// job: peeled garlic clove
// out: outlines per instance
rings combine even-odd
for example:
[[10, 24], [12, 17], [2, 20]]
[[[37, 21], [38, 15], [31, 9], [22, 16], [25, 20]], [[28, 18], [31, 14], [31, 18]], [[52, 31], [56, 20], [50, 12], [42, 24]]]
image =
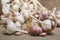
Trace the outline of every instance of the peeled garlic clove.
[[42, 23], [42, 28], [45, 30], [51, 30], [51, 25], [52, 25], [50, 20], [44, 20]]
[[48, 33], [43, 33], [39, 34], [39, 36], [45, 37], [47, 34]]

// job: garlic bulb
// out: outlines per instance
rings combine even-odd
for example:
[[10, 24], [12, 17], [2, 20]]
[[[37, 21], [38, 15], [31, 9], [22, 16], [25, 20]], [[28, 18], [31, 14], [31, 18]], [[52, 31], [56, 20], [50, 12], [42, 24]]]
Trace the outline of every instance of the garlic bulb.
[[7, 4], [2, 6], [2, 11], [4, 15], [6, 15], [10, 13], [10, 4]]
[[55, 14], [58, 20], [59, 18], [60, 20], [60, 9], [59, 12], [58, 10], [56, 14]]
[[59, 28], [60, 24], [60, 19], [57, 19], [57, 25]]
[[29, 9], [31, 11], [33, 11], [33, 4], [29, 4], [28, 10]]
[[10, 2], [10, 0], [1, 0], [1, 4], [4, 5], [8, 2]]
[[27, 19], [31, 16], [29, 16], [30, 14], [28, 10], [24, 10], [24, 8], [21, 12], [21, 14], [23, 14], [26, 20]]
[[15, 11], [14, 14], [15, 16], [19, 16], [20, 14], [20, 13]]
[[18, 29], [17, 28], [13, 22], [11, 21], [13, 20], [7, 19], [6, 23], [7, 21], [7, 26], [6, 33], [10, 34], [15, 33], [13, 32], [20, 30]]
[[15, 0], [13, 1], [17, 4], [20, 4], [20, 0]]
[[23, 3], [22, 5], [22, 9], [28, 9], [28, 4], [27, 3]]
[[21, 29], [21, 23], [17, 21], [15, 22], [15, 26], [19, 29]]
[[25, 21], [23, 15], [18, 15], [20, 16], [15, 16], [17, 20], [18, 21], [22, 23], [26, 22]]
[[42, 21], [42, 28], [45, 30], [51, 30], [51, 25], [52, 25], [50, 20], [47, 19], [47, 20]]
[[19, 9], [19, 5], [17, 4], [16, 4], [12, 5], [13, 12], [14, 11], [18, 11]]

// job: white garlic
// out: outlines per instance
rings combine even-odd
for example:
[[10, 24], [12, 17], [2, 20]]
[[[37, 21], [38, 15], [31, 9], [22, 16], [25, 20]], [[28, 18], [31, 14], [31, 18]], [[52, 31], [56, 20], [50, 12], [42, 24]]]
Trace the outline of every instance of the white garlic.
[[31, 11], [33, 11], [33, 4], [29, 4], [28, 10], [29, 9]]
[[25, 19], [27, 19], [31, 16], [29, 16], [30, 14], [28, 10], [24, 10], [24, 8], [21, 12], [21, 15], [22, 13], [25, 17]]
[[56, 14], [55, 12], [55, 14], [58, 20], [59, 18], [60, 20], [60, 9], [59, 12], [58, 10]]
[[14, 14], [15, 16], [19, 16], [20, 14], [20, 13], [15, 11]]
[[19, 5], [17, 4], [16, 4], [12, 5], [13, 12], [14, 11], [18, 11], [19, 9]]
[[20, 21], [18, 22], [24, 23], [25, 21], [23, 15], [18, 15], [20, 16], [16, 16], [17, 21]]
[[13, 1], [17, 4], [20, 4], [20, 0], [15, 0]]
[[22, 26], [20, 22], [16, 21], [15, 24], [18, 29], [21, 29], [21, 25]]
[[10, 2], [10, 0], [1, 0], [1, 4], [4, 5], [8, 2]]
[[10, 4], [7, 4], [2, 6], [2, 11], [4, 15], [6, 15], [10, 13]]
[[47, 20], [42, 21], [42, 28], [46, 30], [50, 30], [51, 29], [51, 25], [52, 25], [50, 20], [47, 19]]
[[13, 20], [7, 19], [6, 23], [7, 21], [7, 26], [6, 33], [10, 34], [14, 33], [14, 32], [19, 30], [12, 21]]
[[22, 9], [28, 9], [28, 4], [27, 3], [23, 3], [22, 5]]

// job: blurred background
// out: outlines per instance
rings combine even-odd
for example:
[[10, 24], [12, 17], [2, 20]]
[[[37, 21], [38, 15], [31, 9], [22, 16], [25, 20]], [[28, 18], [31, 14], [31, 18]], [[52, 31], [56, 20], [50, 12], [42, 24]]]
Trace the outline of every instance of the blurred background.
[[[39, 0], [40, 3], [44, 6], [49, 9], [52, 9], [53, 7], [57, 7], [57, 11], [58, 10], [60, 9], [60, 0]], [[1, 9], [2, 11], [1, 4], [1, 0], [0, 1], [0, 16], [2, 13]]]

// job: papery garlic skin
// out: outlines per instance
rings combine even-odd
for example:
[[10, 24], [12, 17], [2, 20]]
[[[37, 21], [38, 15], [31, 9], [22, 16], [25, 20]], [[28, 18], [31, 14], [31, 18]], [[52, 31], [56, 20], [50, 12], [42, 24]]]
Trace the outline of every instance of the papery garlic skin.
[[27, 19], [31, 16], [29, 16], [30, 14], [28, 10], [24, 10], [24, 8], [21, 12], [21, 14], [23, 14], [26, 20]]
[[28, 9], [28, 4], [27, 3], [23, 3], [22, 5], [22, 9]]
[[14, 0], [15, 4], [20, 4], [20, 0]]
[[19, 30], [12, 21], [13, 20], [7, 19], [6, 23], [7, 21], [7, 26], [6, 33], [10, 34], [14, 33], [14, 32]]
[[18, 11], [19, 9], [19, 5], [18, 4], [14, 4], [13, 6], [12, 4], [12, 10], [14, 11]]
[[60, 20], [60, 9], [59, 12], [58, 10], [56, 14], [55, 12], [55, 14], [58, 20], [59, 18]]
[[28, 10], [29, 9], [31, 11], [33, 11], [33, 4], [29, 4]]
[[20, 13], [15, 11], [14, 14], [16, 16], [22, 15]]
[[18, 15], [20, 16], [16, 16], [17, 21], [20, 21], [18, 22], [24, 23], [25, 21], [23, 15]]
[[51, 30], [51, 25], [52, 25], [50, 20], [44, 20], [42, 23], [42, 28], [45, 30]]
[[22, 26], [20, 22], [18, 20], [17, 22], [16, 20], [15, 25], [18, 29], [21, 29], [21, 25]]
[[1, 0], [1, 4], [4, 5], [8, 2], [10, 2], [10, 0]]
[[7, 4], [2, 6], [2, 11], [4, 15], [6, 15], [10, 13], [10, 4]]

